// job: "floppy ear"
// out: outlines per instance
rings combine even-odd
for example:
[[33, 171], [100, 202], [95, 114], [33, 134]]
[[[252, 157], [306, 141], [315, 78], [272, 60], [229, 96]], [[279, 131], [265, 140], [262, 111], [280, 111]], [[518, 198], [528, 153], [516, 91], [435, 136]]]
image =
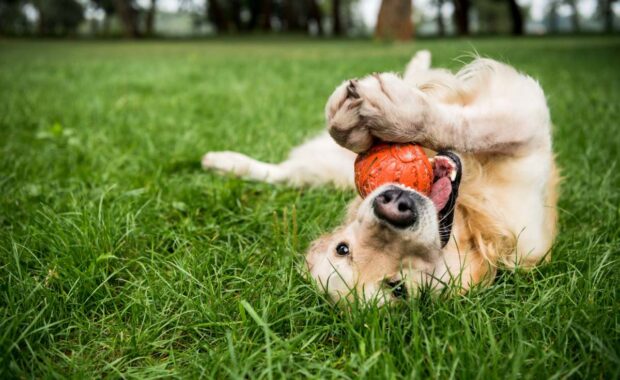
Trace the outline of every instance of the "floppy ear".
[[[434, 182], [431, 197], [438, 210], [439, 232], [442, 248], [447, 244], [450, 238], [454, 216], [454, 212], [458, 195], [458, 191], [461, 180], [462, 172], [462, 164], [458, 155], [450, 151], [442, 151], [437, 153], [433, 162], [433, 170], [435, 174]], [[451, 178], [450, 173], [446, 173], [445, 170], [452, 170], [452, 168], [440, 167], [441, 160], [436, 159], [444, 157], [456, 166], [456, 173]]]

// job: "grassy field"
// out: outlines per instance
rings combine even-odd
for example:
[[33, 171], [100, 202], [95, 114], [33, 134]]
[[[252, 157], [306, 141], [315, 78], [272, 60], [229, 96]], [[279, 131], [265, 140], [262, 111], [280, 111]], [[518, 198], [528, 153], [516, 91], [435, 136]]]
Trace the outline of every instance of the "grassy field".
[[[620, 38], [423, 41], [414, 45], [382, 45], [369, 42], [267, 41], [145, 42], [141, 43], [0, 41], [0, 377], [228, 377], [461, 378], [620, 378], [620, 174]], [[554, 123], [555, 146], [565, 179], [561, 199], [561, 228], [551, 263], [531, 273], [502, 273], [494, 286], [451, 299], [422, 297], [394, 308], [355, 310], [348, 313], [333, 307], [298, 273], [306, 245], [321, 232], [337, 224], [352, 193], [323, 189], [296, 189], [253, 183], [201, 172], [198, 159], [208, 150], [235, 149], [265, 160], [282, 160], [290, 148], [322, 129], [325, 99], [341, 80], [375, 71], [400, 70], [418, 47], [432, 50], [437, 65], [459, 68], [458, 59], [473, 51], [508, 62], [539, 79], [548, 96]]]

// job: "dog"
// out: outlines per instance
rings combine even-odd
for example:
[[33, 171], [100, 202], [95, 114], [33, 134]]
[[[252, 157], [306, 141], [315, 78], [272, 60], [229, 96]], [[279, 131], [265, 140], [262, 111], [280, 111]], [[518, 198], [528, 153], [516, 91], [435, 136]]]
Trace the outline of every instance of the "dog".
[[[248, 179], [296, 186], [329, 184], [352, 188], [354, 184], [353, 164], [357, 153], [366, 151], [377, 141], [421, 144], [431, 158], [435, 178], [431, 195], [427, 196], [397, 183], [380, 186], [364, 199], [358, 197], [349, 205], [343, 225], [312, 242], [305, 257], [308, 273], [333, 301], [361, 299], [365, 302], [391, 303], [429, 288], [434, 290], [453, 289], [462, 294], [477, 284], [493, 283], [497, 269], [528, 269], [548, 260], [556, 233], [559, 178], [552, 147], [550, 114], [542, 88], [535, 80], [506, 64], [489, 59], [477, 57], [455, 74], [446, 70], [431, 68], [431, 54], [421, 50], [411, 59], [403, 75], [383, 73], [345, 81], [330, 95], [325, 108], [327, 131], [293, 150], [287, 160], [278, 164], [261, 162], [236, 152], [211, 152], [203, 155], [202, 164], [205, 169], [229, 173]], [[443, 191], [435, 189], [443, 182]]]

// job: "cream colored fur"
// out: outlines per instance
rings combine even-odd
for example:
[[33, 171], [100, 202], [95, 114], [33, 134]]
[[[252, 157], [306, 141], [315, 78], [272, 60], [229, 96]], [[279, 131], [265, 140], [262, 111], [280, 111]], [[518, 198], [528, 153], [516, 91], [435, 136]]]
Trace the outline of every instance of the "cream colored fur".
[[[344, 224], [333, 232], [320, 238], [310, 247], [307, 257], [309, 272], [334, 298], [351, 297], [355, 292], [367, 300], [389, 301], [393, 298], [385, 287], [386, 280], [403, 281], [411, 293], [423, 284], [439, 289], [449, 284], [459, 290], [466, 290], [476, 283], [492, 281], [496, 268], [530, 268], [547, 258], [555, 236], [558, 175], [555, 166], [551, 143], [551, 122], [543, 91], [536, 81], [509, 66], [492, 60], [478, 58], [455, 74], [430, 68], [431, 53], [422, 50], [414, 56], [402, 77], [392, 73], [374, 74], [358, 80], [346, 81], [335, 90], [326, 104], [327, 132], [294, 149], [287, 160], [279, 164], [264, 163], [235, 152], [210, 152], [203, 157], [203, 168], [228, 172], [250, 179], [274, 183], [283, 182], [295, 185], [320, 185], [329, 183], [342, 187], [352, 187], [354, 154], [368, 149], [375, 139], [396, 142], [417, 142], [428, 148], [429, 152], [448, 149], [460, 154], [464, 167], [451, 240], [443, 249], [438, 248], [437, 221], [430, 203], [424, 206], [421, 214], [425, 221], [423, 226], [415, 231], [390, 231], [375, 220], [369, 204], [372, 194], [363, 201], [359, 198], [353, 201]], [[335, 245], [345, 240], [352, 250], [350, 257], [340, 257], [334, 254]], [[351, 97], [348, 88], [355, 87], [357, 97]]]

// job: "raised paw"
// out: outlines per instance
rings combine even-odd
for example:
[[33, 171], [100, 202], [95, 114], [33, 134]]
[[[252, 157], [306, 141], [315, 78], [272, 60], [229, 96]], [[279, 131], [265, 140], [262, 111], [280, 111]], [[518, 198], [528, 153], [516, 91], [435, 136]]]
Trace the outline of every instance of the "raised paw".
[[351, 80], [344, 83], [336, 89], [328, 101], [326, 108], [326, 115], [328, 126], [328, 130], [333, 139], [339, 144], [344, 147], [358, 153], [367, 150], [373, 144], [373, 138], [361, 117], [359, 108], [363, 102], [357, 90], [357, 80]]
[[355, 152], [365, 151], [372, 145], [375, 138], [391, 142], [409, 142], [415, 140], [415, 125], [420, 123], [421, 105], [420, 96], [414, 89], [404, 83], [397, 75], [388, 73], [370, 75], [360, 80], [352, 80], [345, 82], [337, 88], [328, 101], [326, 108], [326, 114], [329, 132], [337, 143]]

